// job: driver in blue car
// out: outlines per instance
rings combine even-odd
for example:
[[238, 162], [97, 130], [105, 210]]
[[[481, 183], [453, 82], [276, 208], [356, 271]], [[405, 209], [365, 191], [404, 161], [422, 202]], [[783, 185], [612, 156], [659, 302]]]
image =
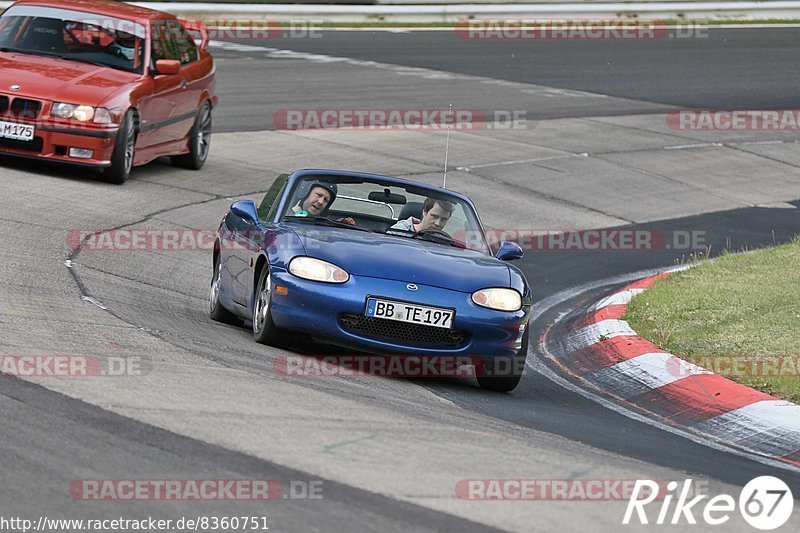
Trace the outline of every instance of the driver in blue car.
[[[308, 217], [325, 216], [330, 206], [337, 196], [338, 188], [336, 184], [321, 182], [316, 182], [310, 186], [306, 195], [298, 201], [296, 205], [291, 208], [293, 215], [299, 217]], [[352, 217], [347, 217], [336, 220], [338, 222], [350, 225], [356, 225], [355, 221]]]
[[407, 219], [398, 221], [390, 229], [399, 230], [416, 233], [423, 231], [429, 231], [433, 230], [443, 232], [444, 228], [451, 216], [455, 207], [453, 203], [448, 202], [431, 198], [427, 198], [423, 204], [422, 213], [422, 219], [417, 219], [412, 216]]

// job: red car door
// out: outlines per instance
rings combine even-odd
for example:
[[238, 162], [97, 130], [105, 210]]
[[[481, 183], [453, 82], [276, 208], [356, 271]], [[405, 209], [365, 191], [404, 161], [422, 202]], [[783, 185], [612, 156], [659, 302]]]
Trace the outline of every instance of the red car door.
[[168, 75], [158, 73], [155, 69], [156, 61], [163, 59], [172, 60], [180, 60], [176, 43], [166, 21], [159, 21], [151, 26], [151, 79], [152, 93], [142, 98], [139, 103], [140, 123], [140, 134], [138, 144], [140, 148], [151, 147], [179, 139], [183, 128], [181, 114], [185, 112], [187, 99], [186, 95], [187, 85], [183, 73]]
[[201, 54], [199, 48], [190, 34], [178, 21], [170, 21], [181, 65], [181, 73], [186, 87], [181, 97], [180, 108], [181, 117], [187, 117], [181, 123], [181, 128], [179, 132], [179, 138], [186, 137], [194, 124], [204, 90], [209, 89], [210, 94], [213, 90], [213, 61], [210, 56]]

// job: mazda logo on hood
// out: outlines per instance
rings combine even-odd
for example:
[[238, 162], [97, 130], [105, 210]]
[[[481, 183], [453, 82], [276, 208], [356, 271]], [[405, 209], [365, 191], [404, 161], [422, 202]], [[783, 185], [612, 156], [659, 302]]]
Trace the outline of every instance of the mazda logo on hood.
[[406, 289], [407, 287], [407, 290], [414, 292], [418, 290], [420, 288], [415, 284], [407, 284]]

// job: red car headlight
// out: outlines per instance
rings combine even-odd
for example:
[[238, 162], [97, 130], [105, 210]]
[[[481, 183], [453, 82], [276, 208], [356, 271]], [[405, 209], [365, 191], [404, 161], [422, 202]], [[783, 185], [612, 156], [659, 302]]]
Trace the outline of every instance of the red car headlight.
[[87, 122], [91, 121], [101, 124], [111, 124], [112, 120], [110, 112], [104, 108], [96, 108], [85, 105], [80, 105], [58, 102], [54, 102], [51, 111], [51, 115], [57, 118], [73, 120], [80, 122]]

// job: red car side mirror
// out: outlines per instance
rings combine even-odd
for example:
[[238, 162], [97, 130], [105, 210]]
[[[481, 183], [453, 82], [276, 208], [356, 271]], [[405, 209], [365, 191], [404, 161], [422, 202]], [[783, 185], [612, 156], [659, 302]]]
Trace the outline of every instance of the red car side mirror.
[[180, 62], [176, 60], [158, 60], [156, 63], [156, 73], [162, 75], [176, 75], [180, 73], [181, 67]]

